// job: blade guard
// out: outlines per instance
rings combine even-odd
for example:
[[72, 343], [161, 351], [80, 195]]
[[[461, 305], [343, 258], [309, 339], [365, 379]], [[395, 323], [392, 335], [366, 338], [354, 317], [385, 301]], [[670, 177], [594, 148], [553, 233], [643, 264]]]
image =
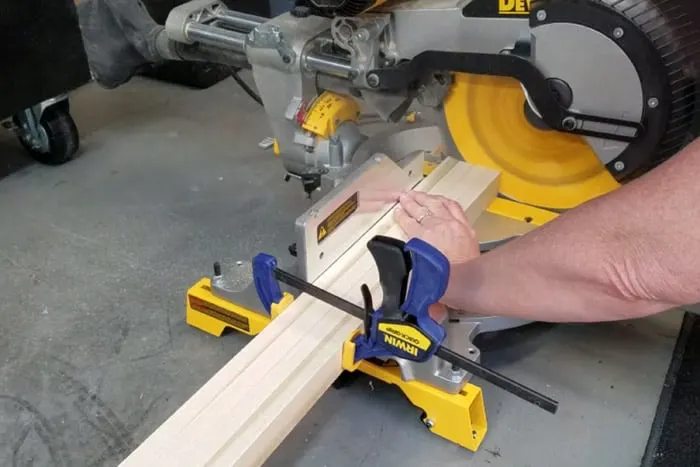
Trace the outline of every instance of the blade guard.
[[405, 244], [399, 240], [378, 236], [368, 242], [368, 247], [374, 258], [379, 270], [380, 281], [384, 295], [382, 305], [376, 310], [371, 310], [371, 300], [366, 299], [366, 311], [371, 317], [365, 332], [355, 339], [355, 362], [369, 358], [398, 357], [420, 362], [430, 359], [444, 340], [446, 335], [444, 328], [429, 316], [429, 307], [438, 302], [445, 292], [449, 278], [450, 268], [449, 261], [441, 252], [422, 240], [415, 238]]

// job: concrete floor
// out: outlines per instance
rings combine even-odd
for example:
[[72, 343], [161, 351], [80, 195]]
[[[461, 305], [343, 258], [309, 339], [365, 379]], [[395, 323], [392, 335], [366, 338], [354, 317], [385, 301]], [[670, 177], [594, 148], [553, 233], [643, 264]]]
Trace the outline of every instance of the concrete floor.
[[[294, 218], [309, 206], [297, 184], [284, 184], [280, 161], [256, 144], [269, 133], [263, 111], [229, 80], [202, 92], [140, 79], [110, 93], [90, 85], [73, 96], [74, 115], [83, 136], [83, 155], [65, 167], [36, 166], [25, 156], [11, 135], [0, 135], [1, 170], [5, 176], [0, 182], [0, 439], [0, 466], [113, 466], [147, 436], [249, 340], [239, 334], [216, 339], [188, 327], [184, 321], [184, 295], [187, 288], [209, 270], [213, 261], [232, 262], [265, 250], [292, 264], [285, 250], [292, 239]], [[680, 320], [678, 312], [638, 322], [588, 326], [532, 326], [500, 337], [483, 361], [561, 401], [560, 413], [554, 417], [483, 383], [489, 415], [489, 432], [481, 450], [474, 455], [431, 435], [418, 421], [418, 414], [395, 389], [363, 380], [344, 391], [329, 391], [269, 460], [268, 466], [451, 466], [472, 465], [496, 467], [597, 466], [625, 467], [639, 464]]]

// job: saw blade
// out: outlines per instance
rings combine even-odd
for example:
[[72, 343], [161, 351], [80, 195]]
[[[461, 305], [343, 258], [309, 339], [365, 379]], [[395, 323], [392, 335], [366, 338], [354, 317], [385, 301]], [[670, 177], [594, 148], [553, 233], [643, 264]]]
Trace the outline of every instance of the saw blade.
[[619, 186], [583, 137], [559, 132], [539, 127], [526, 117], [527, 100], [519, 82], [513, 79], [460, 73], [455, 75], [455, 81], [444, 105], [444, 117], [453, 142], [460, 154], [467, 162], [496, 169], [501, 172], [501, 191], [503, 195], [520, 202], [550, 209], [568, 209], [613, 190]]

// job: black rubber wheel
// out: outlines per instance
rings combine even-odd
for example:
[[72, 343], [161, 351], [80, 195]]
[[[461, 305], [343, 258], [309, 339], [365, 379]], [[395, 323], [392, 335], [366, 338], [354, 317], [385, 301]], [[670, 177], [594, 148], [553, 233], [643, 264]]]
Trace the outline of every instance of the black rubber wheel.
[[51, 106], [44, 110], [43, 114], [40, 121], [40, 125], [46, 133], [49, 143], [49, 150], [46, 152], [34, 148], [21, 137], [18, 138], [23, 147], [30, 153], [35, 160], [43, 164], [55, 166], [63, 164], [73, 159], [79, 148], [79, 135], [77, 127], [72, 117], [67, 109], [63, 106]]

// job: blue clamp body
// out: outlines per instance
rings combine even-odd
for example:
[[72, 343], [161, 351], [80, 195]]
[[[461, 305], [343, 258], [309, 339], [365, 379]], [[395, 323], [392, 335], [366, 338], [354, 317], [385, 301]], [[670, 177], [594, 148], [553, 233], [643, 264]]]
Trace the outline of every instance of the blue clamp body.
[[425, 241], [415, 238], [406, 243], [383, 237], [376, 237], [367, 245], [375, 258], [379, 270], [380, 280], [384, 295], [382, 305], [376, 310], [372, 309], [370, 297], [365, 296], [365, 306], [368, 316], [365, 325], [365, 332], [355, 338], [355, 362], [364, 359], [395, 356], [415, 361], [425, 361], [433, 356], [446, 337], [445, 329], [429, 315], [429, 307], [440, 300], [446, 291], [450, 273], [450, 263], [444, 255]]
[[253, 258], [253, 276], [254, 284], [257, 294], [260, 299], [265, 310], [270, 314], [272, 305], [281, 301], [283, 296], [279, 283], [276, 278], [274, 272], [277, 267], [277, 259], [273, 256], [264, 253], [260, 253]]

